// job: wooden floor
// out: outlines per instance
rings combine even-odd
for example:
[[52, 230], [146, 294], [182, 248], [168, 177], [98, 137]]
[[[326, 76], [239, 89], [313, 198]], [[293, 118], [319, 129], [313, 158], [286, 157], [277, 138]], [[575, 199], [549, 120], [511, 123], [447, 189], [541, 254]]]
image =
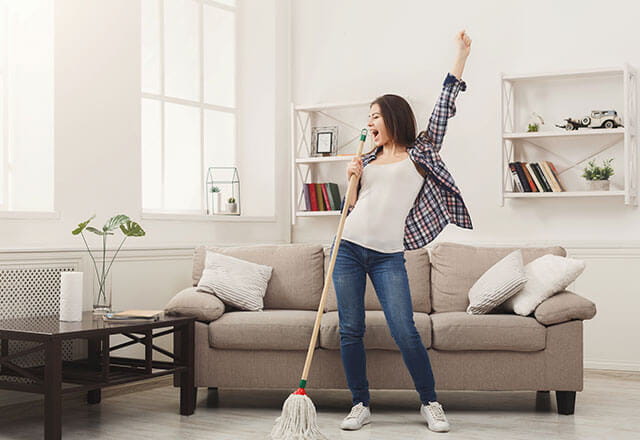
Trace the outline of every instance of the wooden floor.
[[[339, 430], [339, 424], [350, 408], [350, 394], [344, 390], [308, 391], [316, 406], [320, 428], [328, 439], [368, 440], [449, 438], [462, 439], [514, 439], [549, 440], [553, 439], [608, 440], [640, 439], [640, 373], [586, 370], [583, 391], [577, 394], [575, 415], [569, 416], [557, 415], [554, 392], [536, 398], [536, 392], [478, 392], [440, 391], [438, 396], [452, 427], [449, 434], [429, 432], [419, 413], [419, 401], [414, 391], [372, 391], [372, 423], [359, 431], [348, 432]], [[179, 392], [172, 387], [164, 387], [104, 397], [101, 404], [88, 406], [75, 400], [65, 402], [63, 412], [63, 439], [194, 439], [238, 440], [267, 438], [276, 417], [280, 416], [282, 404], [292, 390], [264, 391], [220, 390], [218, 402], [207, 402], [207, 389], [200, 389], [196, 413], [188, 417], [178, 415]], [[0, 409], [0, 439], [41, 439], [43, 434], [42, 403], [38, 401], [14, 410], [7, 408]]]

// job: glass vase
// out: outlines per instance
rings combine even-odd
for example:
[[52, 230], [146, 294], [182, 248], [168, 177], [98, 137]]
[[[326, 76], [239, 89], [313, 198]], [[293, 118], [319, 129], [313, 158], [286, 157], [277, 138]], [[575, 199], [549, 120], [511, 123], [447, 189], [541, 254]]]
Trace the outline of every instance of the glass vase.
[[93, 289], [93, 313], [100, 315], [111, 312], [112, 310], [112, 277], [110, 272], [105, 277], [102, 273], [94, 278]]

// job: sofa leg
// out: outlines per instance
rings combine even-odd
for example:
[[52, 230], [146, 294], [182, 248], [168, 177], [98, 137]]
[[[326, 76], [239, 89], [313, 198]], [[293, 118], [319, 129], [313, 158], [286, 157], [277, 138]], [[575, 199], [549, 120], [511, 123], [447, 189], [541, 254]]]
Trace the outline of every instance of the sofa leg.
[[207, 401], [207, 407], [214, 407], [218, 406], [219, 402], [219, 398], [218, 389], [217, 387], [210, 387], [208, 388]]
[[555, 391], [556, 396], [557, 408], [558, 414], [569, 415], [574, 414], [576, 393], [575, 391]]

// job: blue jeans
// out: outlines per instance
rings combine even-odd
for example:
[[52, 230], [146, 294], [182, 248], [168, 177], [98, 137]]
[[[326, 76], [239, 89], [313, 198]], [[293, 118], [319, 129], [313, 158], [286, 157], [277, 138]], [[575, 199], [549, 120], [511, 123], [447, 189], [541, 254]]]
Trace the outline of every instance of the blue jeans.
[[[427, 351], [415, 326], [409, 284], [405, 264], [404, 251], [393, 253], [382, 253], [345, 240], [341, 240], [332, 276], [338, 304], [341, 357], [348, 385], [351, 391], [353, 406], [360, 402], [368, 406], [370, 397], [366, 372], [366, 362], [363, 338], [365, 331], [365, 311], [364, 296], [366, 284], [366, 274], [369, 274], [381, 305], [392, 336], [400, 351], [422, 402], [436, 401], [435, 383]], [[335, 236], [331, 249], [332, 255], [335, 242]]]

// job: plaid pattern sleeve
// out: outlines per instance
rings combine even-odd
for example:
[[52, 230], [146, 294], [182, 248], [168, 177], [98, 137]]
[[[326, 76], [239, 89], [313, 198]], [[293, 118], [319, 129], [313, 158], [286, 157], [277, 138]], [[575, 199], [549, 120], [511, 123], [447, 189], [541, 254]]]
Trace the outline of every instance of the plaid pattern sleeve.
[[446, 131], [448, 119], [452, 117], [456, 114], [455, 100], [459, 92], [466, 90], [466, 83], [462, 80], [460, 80], [450, 73], [448, 73], [444, 81], [441, 94], [430, 117], [427, 130], [420, 133], [417, 137], [422, 141], [418, 144], [427, 144], [437, 151], [441, 149], [442, 144]]

